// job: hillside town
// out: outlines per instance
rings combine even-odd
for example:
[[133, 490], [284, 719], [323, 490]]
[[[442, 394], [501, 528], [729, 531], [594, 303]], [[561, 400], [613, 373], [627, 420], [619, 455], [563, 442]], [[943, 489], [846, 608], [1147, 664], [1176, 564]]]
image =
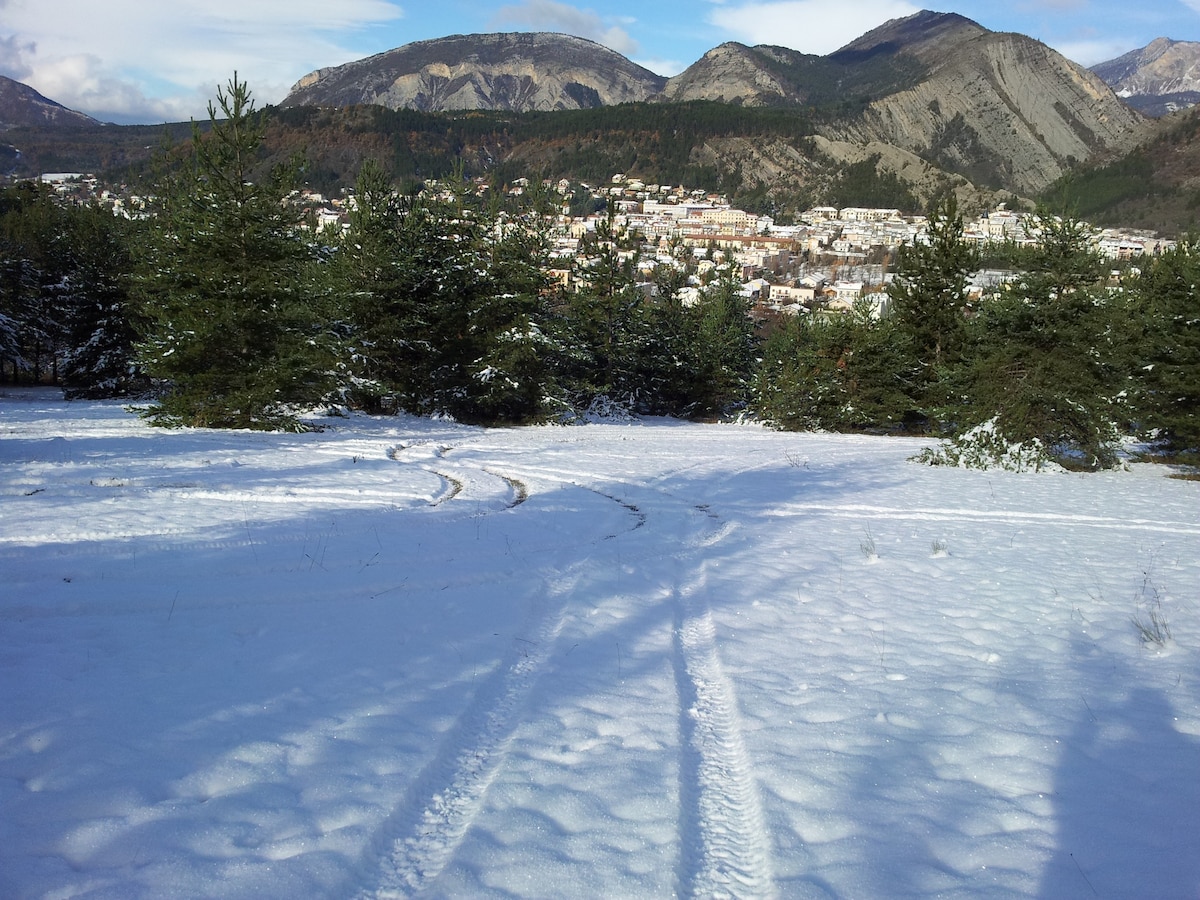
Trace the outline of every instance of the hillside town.
[[[674, 269], [686, 283], [679, 291], [683, 304], [694, 303], [703, 287], [721, 271], [732, 271], [758, 314], [766, 316], [841, 312], [865, 301], [877, 317], [886, 313], [893, 264], [900, 247], [925, 240], [927, 217], [893, 208], [815, 207], [801, 213], [794, 224], [778, 224], [770, 217], [735, 208], [725, 195], [701, 189], [655, 184], [617, 173], [604, 185], [558, 180], [539, 185], [560, 207], [551, 224], [551, 277], [567, 292], [584, 285], [596, 233], [605, 227], [621, 237], [617, 258], [628, 264], [644, 291], [652, 293], [660, 269]], [[1000, 206], [964, 220], [964, 238], [980, 246], [1009, 243], [1019, 247], [1038, 245], [1038, 215]], [[105, 187], [94, 176], [63, 173], [42, 176], [66, 202], [98, 203], [127, 218], [148, 215], [151, 198]], [[1161, 255], [1176, 244], [1150, 231], [1116, 228], [1092, 228], [1095, 252], [1114, 262]], [[345, 229], [355, 198], [351, 189], [335, 197], [303, 189], [293, 199], [308, 211], [311, 228]], [[969, 290], [976, 295], [992, 292], [1014, 276], [1010, 272], [984, 269], [973, 276]], [[509, 197], [519, 198], [534, 188], [526, 178], [506, 187]], [[477, 178], [473, 187], [481, 197], [492, 190], [486, 178]], [[425, 189], [443, 193], [449, 189], [433, 180]], [[582, 202], [592, 212], [571, 214]]]

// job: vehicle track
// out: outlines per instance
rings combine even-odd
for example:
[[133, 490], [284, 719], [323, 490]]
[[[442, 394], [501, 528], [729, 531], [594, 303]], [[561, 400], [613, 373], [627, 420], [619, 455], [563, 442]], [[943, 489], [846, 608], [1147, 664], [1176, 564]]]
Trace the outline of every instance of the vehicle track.
[[521, 632], [499, 666], [478, 689], [470, 705], [442, 740], [436, 755], [417, 776], [407, 794], [376, 836], [373, 885], [358, 894], [359, 899], [412, 897], [429, 890], [452, 857], [480, 811], [488, 789], [509, 750], [512, 735], [520, 721], [525, 700], [551, 654], [563, 622], [563, 605], [566, 595], [548, 586], [540, 596]]
[[1063, 525], [1127, 531], [1142, 531], [1175, 534], [1200, 535], [1200, 525], [1142, 519], [1120, 519], [1078, 514], [1040, 513], [1019, 511], [955, 509], [903, 509], [857, 504], [792, 503], [762, 512], [765, 516], [780, 517], [805, 516], [816, 514], [911, 521], [1004, 523], [1026, 526]]
[[678, 894], [682, 897], [713, 898], [769, 898], [777, 895], [772, 873], [770, 838], [751, 762], [743, 740], [736, 694], [721, 664], [712, 612], [707, 603], [708, 563], [702, 558], [706, 548], [717, 545], [728, 531], [706, 504], [693, 509], [710, 520], [691, 553], [676, 560], [677, 579], [689, 557], [700, 557], [692, 576], [674, 592], [675, 619], [673, 657], [680, 706], [681, 856], [678, 877]]
[[[709, 504], [678, 495], [666, 485], [648, 485], [632, 482], [591, 489], [637, 515], [635, 529], [647, 529], [646, 547], [674, 546], [678, 549], [667, 555], [655, 552], [624, 558], [640, 568], [645, 603], [654, 603], [664, 579], [674, 585], [671, 594], [674, 617], [672, 657], [679, 707], [680, 761], [680, 857], [677, 869], [677, 894], [682, 897], [770, 898], [777, 895], [773, 874], [771, 842], [751, 761], [745, 746], [735, 691], [720, 662], [714, 620], [707, 600], [709, 564], [705, 556], [733, 532]], [[655, 537], [668, 531], [676, 538], [668, 543]]]
[[[515, 485], [557, 483], [598, 494], [623, 508], [631, 518], [630, 531], [672, 532], [676, 551], [664, 555], [661, 550], [624, 557], [641, 584], [634, 590], [626, 578], [622, 592], [642, 594], [644, 604], [662, 603], [661, 585], [666, 578], [676, 585], [670, 601], [674, 620], [671, 654], [678, 697], [680, 821], [680, 847], [675, 879], [680, 897], [774, 897], [776, 893], [771, 861], [771, 844], [752, 767], [743, 739], [736, 697], [719, 659], [714, 621], [706, 597], [708, 578], [705, 555], [731, 532], [708, 504], [694, 503], [663, 488], [630, 481], [591, 486], [578, 483], [568, 473], [513, 466], [520, 475], [487, 473], [510, 483], [517, 498], [523, 494]], [[448, 867], [485, 804], [487, 792], [508, 755], [512, 738], [526, 716], [526, 700], [552, 655], [570, 601], [569, 578], [550, 575], [520, 640], [483, 684], [381, 830], [367, 886], [359, 899], [436, 894], [439, 875]], [[569, 566], [588, 566], [590, 541]], [[651, 533], [644, 546], [662, 548]]]

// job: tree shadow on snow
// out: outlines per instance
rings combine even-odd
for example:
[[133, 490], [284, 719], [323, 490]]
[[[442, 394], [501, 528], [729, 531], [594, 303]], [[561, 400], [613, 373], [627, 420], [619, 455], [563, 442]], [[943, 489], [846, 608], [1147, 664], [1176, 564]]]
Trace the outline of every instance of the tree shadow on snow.
[[1141, 686], [1109, 704], [1095, 704], [1077, 721], [1064, 746], [1055, 777], [1054, 803], [1058, 825], [1057, 850], [1043, 874], [1037, 896], [1050, 900], [1066, 898], [1115, 897], [1200, 898], [1200, 741], [1177, 730], [1171, 702], [1161, 690]]

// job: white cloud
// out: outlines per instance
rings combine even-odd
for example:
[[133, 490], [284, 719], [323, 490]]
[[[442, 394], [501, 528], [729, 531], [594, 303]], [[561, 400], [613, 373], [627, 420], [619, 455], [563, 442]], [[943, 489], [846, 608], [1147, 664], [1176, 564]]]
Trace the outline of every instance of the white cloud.
[[669, 77], [679, 74], [692, 64], [695, 60], [684, 62], [677, 59], [671, 59], [655, 57], [649, 58], [633, 58], [632, 61], [646, 69], [658, 75]]
[[1070, 60], [1086, 67], [1092, 66], [1115, 59], [1141, 46], [1116, 39], [1095, 39], [1057, 42], [1053, 44], [1054, 49]]
[[125, 121], [180, 119], [201, 115], [207, 101], [235, 70], [250, 83], [260, 104], [281, 100], [294, 81], [309, 70], [358, 57], [338, 43], [372, 25], [401, 18], [403, 9], [388, 0], [213, 0], [107, 0], [99, 11], [95, 0], [2, 0], [5, 15], [0, 23], [0, 73], [21, 80], [57, 102], [103, 118]]
[[493, 17], [494, 27], [527, 26], [537, 30], [563, 32], [592, 40], [627, 56], [635, 55], [639, 50], [638, 44], [621, 25], [612, 23], [632, 24], [632, 20], [627, 17], [606, 19], [590, 9], [583, 9], [555, 0], [526, 0], [520, 4], [501, 7]]
[[857, 0], [852, 5], [844, 0], [761, 0], [761, 2], [735, 2], [721, 3], [709, 13], [708, 20], [715, 26], [737, 39], [749, 44], [766, 44], [789, 47], [798, 51], [823, 55], [834, 51], [888, 20], [905, 17], [919, 12], [921, 8], [903, 0]]

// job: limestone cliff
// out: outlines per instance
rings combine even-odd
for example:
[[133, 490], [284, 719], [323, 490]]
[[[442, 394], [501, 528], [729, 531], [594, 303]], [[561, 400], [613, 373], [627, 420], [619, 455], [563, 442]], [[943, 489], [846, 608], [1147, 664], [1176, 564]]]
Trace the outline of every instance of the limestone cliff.
[[1176, 41], [1160, 37], [1145, 47], [1093, 67], [1092, 71], [1101, 77], [1121, 97], [1131, 105], [1151, 115], [1163, 115], [1200, 103], [1200, 43]]
[[443, 110], [495, 109], [521, 112], [589, 108], [645, 100], [660, 91], [667, 80], [629, 61], [621, 55], [585, 39], [558, 34], [522, 33], [457, 36], [416, 43], [345, 65], [318, 70], [299, 80], [281, 106], [336, 106], [375, 104], [394, 109]]
[[768, 61], [759, 48], [752, 49], [740, 43], [729, 42], [710, 50], [698, 61], [683, 72], [668, 81], [660, 99], [672, 102], [704, 100], [732, 103], [748, 106], [770, 105], [781, 101], [802, 102], [805, 98], [794, 86], [768, 67]]
[[978, 182], [1028, 193], [1038, 193], [1076, 164], [1128, 152], [1147, 130], [1143, 117], [1122, 103], [1099, 77], [1038, 42], [1017, 34], [983, 32], [943, 52], [931, 47], [921, 55], [930, 72], [918, 84], [871, 102], [860, 116], [822, 128], [827, 138], [858, 143], [873, 141], [893, 144]]

